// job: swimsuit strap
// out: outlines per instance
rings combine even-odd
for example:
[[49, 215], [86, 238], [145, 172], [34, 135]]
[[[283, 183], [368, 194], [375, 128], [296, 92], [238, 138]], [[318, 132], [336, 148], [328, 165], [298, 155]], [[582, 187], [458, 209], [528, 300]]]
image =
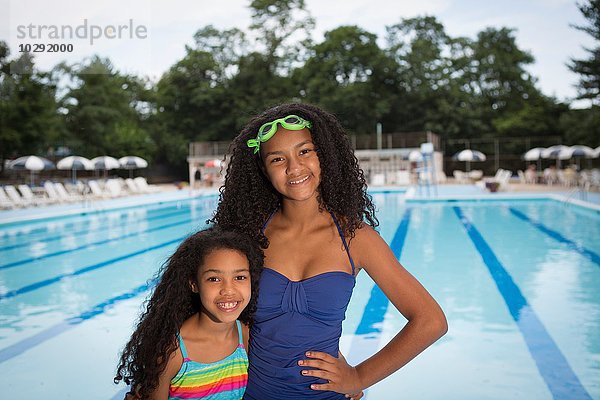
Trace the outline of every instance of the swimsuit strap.
[[330, 211], [330, 213], [339, 233], [340, 236], [350, 261], [352, 269], [352, 274], [354, 277], [355, 273], [355, 266], [349, 250], [349, 248], [346, 242], [345, 237], [341, 228], [333, 212]]
[[177, 334], [179, 342], [180, 350], [185, 361], [189, 360], [188, 356], [187, 351], [182, 338], [180, 334], [179, 333]]
[[269, 217], [265, 223], [263, 225], [261, 229], [261, 231], [264, 235], [264, 232], [267, 226], [275, 214], [279, 209], [279, 207], [276, 207], [271, 213]]
[[239, 345], [243, 345], [242, 327], [240, 321], [238, 320], [236, 320], [236, 322], [238, 333], [239, 341]]

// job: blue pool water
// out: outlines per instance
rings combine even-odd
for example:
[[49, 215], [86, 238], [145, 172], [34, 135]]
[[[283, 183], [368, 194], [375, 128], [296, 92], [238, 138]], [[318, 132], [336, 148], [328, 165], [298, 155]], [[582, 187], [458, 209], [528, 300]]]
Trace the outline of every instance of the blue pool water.
[[[600, 399], [600, 215], [596, 212], [550, 200], [519, 200], [406, 202], [402, 194], [375, 193], [381, 234], [404, 266], [416, 276], [443, 306], [449, 321], [449, 333], [410, 364], [366, 392], [366, 399]], [[118, 352], [128, 338], [158, 267], [186, 235], [202, 227], [217, 203], [214, 197], [24, 223], [0, 225], [0, 388], [16, 399], [103, 399], [122, 398], [123, 388], [112, 383]], [[406, 322], [364, 272], [360, 274], [348, 311], [340, 349], [354, 364], [380, 349]]]

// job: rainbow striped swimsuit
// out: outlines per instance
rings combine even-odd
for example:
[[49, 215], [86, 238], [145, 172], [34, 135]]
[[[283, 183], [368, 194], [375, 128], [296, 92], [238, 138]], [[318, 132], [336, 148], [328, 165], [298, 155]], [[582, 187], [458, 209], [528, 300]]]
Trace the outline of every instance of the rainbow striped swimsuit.
[[247, 384], [248, 357], [243, 342], [242, 331], [240, 322], [236, 321], [239, 339], [238, 347], [231, 355], [217, 362], [206, 364], [200, 363], [190, 360], [182, 338], [178, 335], [180, 347], [183, 357], [183, 364], [177, 374], [171, 381], [169, 391], [169, 400], [195, 399], [216, 400], [238, 400], [243, 397]]

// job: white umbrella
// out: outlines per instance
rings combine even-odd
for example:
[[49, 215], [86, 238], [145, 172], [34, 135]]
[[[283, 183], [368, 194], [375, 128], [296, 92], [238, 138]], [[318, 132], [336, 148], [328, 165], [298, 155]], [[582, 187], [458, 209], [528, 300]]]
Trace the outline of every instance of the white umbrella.
[[462, 161], [466, 161], [466, 167], [467, 171], [470, 171], [470, 162], [480, 162], [486, 160], [486, 155], [481, 152], [476, 150], [466, 149], [456, 153], [453, 157], [454, 160]]
[[423, 161], [423, 156], [421, 152], [416, 150], [414, 150], [410, 152], [408, 156], [409, 161], [414, 162], [418, 162]]
[[118, 160], [121, 168], [128, 169], [130, 170], [130, 179], [133, 173], [133, 169], [144, 168], [148, 167], [148, 162], [142, 158], [137, 156], [125, 156]]
[[74, 183], [76, 179], [76, 170], [94, 170], [94, 164], [88, 159], [84, 157], [78, 156], [70, 156], [62, 159], [57, 163], [57, 168], [60, 170], [72, 170], [72, 178]]
[[119, 162], [116, 158], [109, 156], [98, 156], [90, 160], [94, 165], [94, 170], [104, 170], [104, 177], [106, 178], [108, 169], [109, 170], [121, 168]]
[[23, 156], [13, 161], [8, 165], [9, 169], [18, 170], [31, 170], [31, 183], [33, 186], [34, 178], [34, 172], [44, 170], [54, 169], [55, 167], [54, 163], [47, 159], [42, 157], [34, 156]]
[[560, 152], [558, 157], [562, 160], [576, 158], [578, 170], [580, 165], [580, 157], [589, 158], [596, 158], [597, 156], [595, 150], [590, 147], [583, 145], [574, 145]]
[[94, 169], [99, 169], [108, 170], [121, 168], [119, 162], [116, 158], [108, 156], [100, 156], [92, 159], [91, 160], [91, 161], [94, 165]]
[[523, 159], [527, 161], [537, 161], [538, 170], [541, 170], [541, 166], [542, 152], [547, 149], [542, 147], [541, 147], [537, 147], [529, 150], [523, 155]]
[[565, 156], [565, 152], [569, 149], [569, 147], [564, 145], [554, 145], [542, 151], [542, 158], [547, 159], [556, 159], [556, 163], [559, 168], [560, 168], [560, 160], [566, 158], [561, 158], [561, 152], [563, 157]]
[[539, 160], [544, 157], [542, 157], [542, 152], [547, 149], [545, 148], [541, 147], [537, 147], [529, 150], [523, 155], [523, 159], [527, 161], [532, 161]]

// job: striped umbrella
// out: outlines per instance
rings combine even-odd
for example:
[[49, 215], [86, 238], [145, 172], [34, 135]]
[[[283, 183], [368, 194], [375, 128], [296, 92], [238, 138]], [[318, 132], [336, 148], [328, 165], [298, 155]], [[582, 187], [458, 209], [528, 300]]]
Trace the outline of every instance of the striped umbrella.
[[118, 159], [121, 168], [128, 169], [130, 177], [131, 178], [133, 174], [133, 169], [144, 168], [148, 167], [148, 162], [142, 158], [137, 156], [126, 156]]
[[94, 164], [88, 159], [84, 157], [78, 156], [70, 156], [60, 160], [57, 164], [57, 168], [60, 170], [72, 170], [72, 179], [74, 183], [76, 179], [76, 170], [94, 170]]
[[30, 176], [32, 186], [34, 182], [34, 172], [37, 171], [54, 169], [56, 164], [45, 158], [31, 155], [29, 156], [25, 156], [18, 158], [10, 163], [8, 166], [9, 169], [16, 170], [27, 170], [31, 171]]
[[486, 160], [486, 155], [481, 152], [476, 150], [466, 149], [456, 153], [453, 157], [454, 160], [462, 161], [466, 161], [466, 170], [470, 172], [470, 162], [481, 162]]

